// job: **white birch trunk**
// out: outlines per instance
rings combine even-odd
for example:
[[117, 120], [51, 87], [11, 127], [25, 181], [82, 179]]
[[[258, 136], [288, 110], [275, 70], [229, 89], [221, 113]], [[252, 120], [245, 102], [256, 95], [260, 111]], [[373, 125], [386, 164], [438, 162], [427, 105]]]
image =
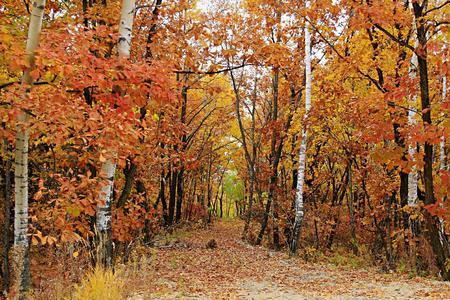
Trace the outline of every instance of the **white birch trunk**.
[[440, 155], [439, 162], [440, 162], [439, 166], [439, 170], [446, 170], [446, 165], [445, 148], [445, 144], [446, 140], [445, 139], [445, 135], [441, 136], [440, 145]]
[[135, 8], [135, 0], [123, 0], [122, 5], [121, 16], [119, 28], [118, 54], [119, 58], [124, 58], [126, 59], [130, 57], [130, 53], [132, 36], [132, 30], [134, 18]]
[[[416, 206], [418, 197], [417, 189], [418, 185], [417, 178], [417, 170], [415, 165], [416, 157], [416, 143], [408, 143], [408, 152], [414, 164], [411, 169], [408, 175], [408, 206]], [[408, 118], [408, 125], [411, 127], [417, 124], [416, 114], [417, 94], [415, 93], [412, 95], [410, 95], [409, 103]], [[417, 70], [418, 62], [417, 57], [415, 53], [413, 53], [410, 63], [409, 76], [411, 80], [415, 79], [417, 75]]]
[[[408, 141], [408, 153], [412, 162], [412, 167], [408, 174], [408, 206], [411, 208], [417, 206], [418, 196], [418, 176], [416, 164], [417, 143]], [[416, 92], [409, 94], [408, 105], [408, 126], [411, 128], [417, 124], [417, 115], [416, 111], [417, 107], [417, 99], [418, 97]], [[416, 219], [412, 219], [410, 214], [409, 222], [411, 237], [411, 256], [414, 262], [413, 265], [415, 269], [416, 263], [415, 259], [416, 257], [416, 248], [417, 244], [413, 237], [416, 236], [418, 223]], [[417, 78], [418, 60], [417, 54], [413, 52], [410, 60], [409, 73], [409, 77], [412, 82]], [[414, 17], [412, 27], [416, 32], [416, 21]], [[419, 44], [417, 38], [415, 41], [415, 48], [417, 49]], [[409, 7], [410, 11], [413, 11], [412, 2], [410, 2]]]
[[[417, 169], [415, 164], [416, 160], [416, 154], [417, 144], [409, 142], [408, 145], [408, 152], [411, 159], [413, 163], [413, 165], [408, 175], [408, 205], [413, 207], [417, 205], [418, 195], [417, 189], [418, 187], [418, 178]], [[411, 127], [417, 124], [416, 116], [417, 98], [417, 94], [410, 94], [409, 100], [408, 121], [408, 125]], [[417, 55], [413, 51], [410, 63], [409, 72], [409, 76], [412, 82], [417, 78], [418, 63], [418, 59]], [[415, 32], [416, 30], [416, 21], [414, 17], [412, 25]], [[412, 1], [409, 4], [409, 9], [413, 11]], [[418, 46], [418, 42], [416, 38], [415, 43], [416, 50]]]
[[[301, 143], [299, 153], [299, 162], [298, 169], [297, 186], [295, 202], [295, 219], [294, 223], [290, 250], [292, 254], [296, 253], [302, 224], [304, 217], [304, 202], [303, 195], [305, 174], [307, 145], [307, 130], [304, 125], [302, 131]], [[304, 121], [307, 118], [311, 105], [312, 84], [311, 63], [311, 40], [308, 22], [305, 19], [305, 56], [304, 60], [305, 64], [305, 74], [306, 78], [305, 93], [305, 112]], [[307, 10], [310, 6], [310, 1], [308, 0], [304, 4]]]
[[[25, 124], [28, 120], [28, 115], [22, 111], [18, 116], [16, 130], [15, 167], [15, 204], [14, 227], [14, 244], [12, 248], [12, 284], [11, 289], [14, 297], [21, 298], [28, 287], [29, 273], [27, 265], [27, 261], [29, 242], [27, 234], [28, 226], [28, 154], [29, 130]], [[35, 52], [38, 47], [45, 5], [45, 0], [34, 0], [32, 6], [26, 46], [26, 53], [30, 68], [24, 71], [22, 78], [22, 85], [26, 87], [26, 94], [31, 88], [33, 83], [30, 72], [34, 65]]]
[[[97, 262], [101, 262], [108, 267], [112, 265], [111, 257], [112, 252], [111, 219], [111, 215], [112, 193], [114, 181], [114, 176], [116, 168], [117, 149], [111, 149], [112, 157], [107, 158], [102, 164], [100, 175], [105, 184], [102, 190], [99, 203], [97, 205], [96, 224], [99, 237], [99, 243], [97, 253]], [[121, 59], [128, 59], [130, 55], [132, 31], [135, 9], [135, 0], [123, 0], [122, 5], [120, 22], [119, 26], [118, 57]]]
[[108, 159], [102, 164], [102, 168], [100, 173], [102, 178], [106, 183], [103, 187], [101, 192], [102, 202], [98, 204], [97, 209], [97, 216], [96, 223], [98, 231], [101, 232], [108, 231], [111, 227], [111, 213], [110, 209], [111, 205], [112, 191], [115, 172], [116, 166], [113, 159]]
[[[446, 170], [447, 168], [446, 158], [445, 153], [445, 137], [446, 136], [442, 135], [440, 143], [440, 156], [439, 160], [440, 164], [440, 170]], [[446, 76], [443, 76], [442, 83], [443, 86], [442, 91], [442, 101], [444, 102], [446, 99], [447, 85], [447, 81]]]
[[[445, 145], [445, 137], [446, 136], [442, 135], [440, 143], [440, 149], [439, 166], [439, 170], [442, 171], [446, 170], [447, 166], [446, 166]], [[447, 245], [446, 241], [445, 226], [443, 218], [439, 218], [439, 235], [440, 241], [442, 245]], [[443, 76], [442, 83], [442, 102], [446, 101], [447, 83], [446, 76]], [[442, 203], [441, 206], [442, 208]]]

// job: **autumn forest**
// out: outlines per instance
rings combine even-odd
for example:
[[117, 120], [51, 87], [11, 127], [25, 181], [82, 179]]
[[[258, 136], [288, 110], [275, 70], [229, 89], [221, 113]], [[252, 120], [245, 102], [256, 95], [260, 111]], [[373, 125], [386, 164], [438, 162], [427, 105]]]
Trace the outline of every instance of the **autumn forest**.
[[336, 299], [382, 299], [450, 298], [450, 0], [189, 0], [1, 0], [0, 13], [0, 299]]

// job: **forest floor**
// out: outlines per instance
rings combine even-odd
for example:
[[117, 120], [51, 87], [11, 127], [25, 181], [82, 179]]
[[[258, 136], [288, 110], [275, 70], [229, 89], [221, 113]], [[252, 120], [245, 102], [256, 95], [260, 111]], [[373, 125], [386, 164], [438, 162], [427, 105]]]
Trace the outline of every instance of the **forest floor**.
[[[146, 299], [422, 299], [450, 299], [450, 284], [430, 279], [417, 277], [413, 278], [400, 274], [387, 274], [374, 267], [353, 268], [348, 266], [338, 266], [328, 263], [306, 262], [300, 258], [289, 258], [285, 252], [275, 252], [263, 247], [252, 246], [242, 242], [240, 238], [242, 223], [234, 221], [223, 221], [216, 223], [207, 229], [190, 232], [182, 232], [172, 235], [171, 239], [160, 242], [153, 249], [150, 258], [132, 258], [133, 262], [124, 269], [128, 298], [133, 300]], [[217, 243], [217, 248], [209, 249], [205, 246], [213, 238]]]

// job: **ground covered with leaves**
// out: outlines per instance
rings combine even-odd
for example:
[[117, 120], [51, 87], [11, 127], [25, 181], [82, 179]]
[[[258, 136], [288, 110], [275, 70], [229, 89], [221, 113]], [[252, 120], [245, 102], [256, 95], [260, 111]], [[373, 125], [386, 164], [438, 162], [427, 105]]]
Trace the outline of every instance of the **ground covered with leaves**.
[[[291, 258], [284, 252], [275, 252], [263, 247], [256, 247], [242, 242], [239, 235], [243, 224], [235, 221], [218, 222], [207, 229], [177, 233], [157, 242], [150, 252], [145, 255], [135, 253], [120, 275], [124, 280], [128, 299], [302, 299], [417, 299], [421, 298], [436, 299], [450, 299], [450, 284], [427, 278], [412, 278], [407, 275], [387, 273], [369, 264], [365, 266], [338, 265], [331, 260], [326, 260], [319, 262], [307, 262], [300, 257]], [[209, 243], [213, 238], [216, 243]]]

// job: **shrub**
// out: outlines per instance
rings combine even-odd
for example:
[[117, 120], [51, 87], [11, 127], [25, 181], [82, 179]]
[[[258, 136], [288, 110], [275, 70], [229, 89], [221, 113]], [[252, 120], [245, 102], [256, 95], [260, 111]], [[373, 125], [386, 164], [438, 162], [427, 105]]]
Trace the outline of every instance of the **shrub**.
[[116, 300], [123, 299], [122, 293], [124, 284], [117, 273], [115, 273], [111, 270], [107, 270], [98, 267], [94, 269], [94, 270], [87, 274], [86, 278], [82, 280], [80, 284], [75, 286], [75, 291], [72, 298], [74, 300]]

